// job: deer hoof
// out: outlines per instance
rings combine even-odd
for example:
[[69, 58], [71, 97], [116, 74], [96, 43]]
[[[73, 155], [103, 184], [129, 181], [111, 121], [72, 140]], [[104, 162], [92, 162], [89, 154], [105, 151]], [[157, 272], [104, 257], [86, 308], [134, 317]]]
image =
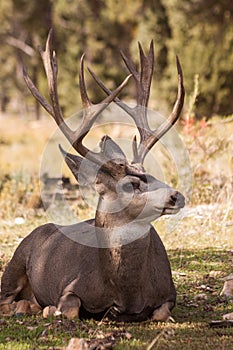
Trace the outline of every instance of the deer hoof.
[[88, 350], [89, 348], [87, 342], [82, 338], [71, 338], [67, 347], [66, 346], [66, 350]]
[[57, 310], [55, 306], [48, 306], [44, 308], [43, 311], [43, 318], [48, 318], [53, 316], [57, 316], [56, 315]]
[[15, 311], [15, 305], [13, 304], [4, 304], [0, 306], [0, 316], [7, 316], [9, 317], [14, 315]]
[[171, 315], [170, 308], [168, 307], [172, 304], [169, 302], [167, 302], [163, 304], [158, 308], [154, 311], [151, 320], [153, 321], [162, 322], [166, 322], [170, 319]]
[[75, 318], [78, 318], [79, 316], [79, 308], [75, 307], [72, 307], [66, 310], [62, 313], [65, 317], [71, 320]]
[[23, 315], [28, 314], [30, 315], [31, 313], [30, 302], [27, 300], [23, 300], [25, 299], [21, 300], [16, 303], [15, 314], [15, 315], [19, 317]]
[[31, 315], [32, 314], [34, 315], [40, 313], [42, 309], [41, 308], [39, 305], [32, 302], [30, 302]]
[[62, 315], [71, 320], [79, 317], [79, 310], [81, 305], [81, 301], [80, 300], [76, 295], [71, 292], [66, 292], [60, 299], [57, 310], [61, 312]]

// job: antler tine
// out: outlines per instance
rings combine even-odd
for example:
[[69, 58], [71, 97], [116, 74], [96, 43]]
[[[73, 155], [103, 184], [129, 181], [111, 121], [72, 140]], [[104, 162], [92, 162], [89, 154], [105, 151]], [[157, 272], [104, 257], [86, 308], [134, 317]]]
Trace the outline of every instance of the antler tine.
[[32, 81], [27, 72], [27, 70], [25, 66], [23, 66], [23, 75], [27, 86], [34, 97], [41, 105], [54, 119], [59, 127], [65, 135], [71, 144], [73, 143], [73, 132], [65, 123], [65, 122], [56, 116], [53, 106], [50, 105], [46, 99], [42, 96], [37, 88]]
[[[121, 50], [121, 55], [128, 69], [135, 79], [137, 87], [137, 105], [135, 108], [131, 108], [118, 98], [115, 99], [119, 106], [131, 116], [135, 122], [140, 135], [140, 142], [138, 147], [135, 137], [133, 141], [133, 163], [143, 163], [145, 157], [149, 151], [154, 145], [175, 123], [179, 117], [183, 106], [185, 92], [183, 84], [183, 80], [182, 69], [178, 57], [176, 57], [178, 76], [178, 91], [177, 98], [170, 116], [157, 130], [152, 131], [149, 126], [147, 118], [147, 109], [154, 66], [154, 56], [153, 39], [150, 44], [149, 52], [147, 56], [144, 53], [141, 44], [138, 43], [139, 47], [141, 71], [140, 75], [135, 69], [131, 62]], [[111, 92], [95, 74], [89, 69], [89, 71], [97, 83], [103, 90], [106, 94], [110, 94]]]
[[[96, 82], [107, 95], [109, 95], [113, 92], [109, 89], [108, 89], [98, 76], [88, 67], [87, 67], [89, 72], [93, 78]], [[135, 114], [132, 108], [131, 108], [126, 104], [123, 102], [117, 97], [114, 100], [116, 103], [120, 105], [123, 110], [125, 110], [134, 120]]]
[[140, 61], [141, 69], [140, 80], [137, 82], [138, 86], [137, 88], [138, 92], [138, 97], [137, 104], [141, 106], [147, 107], [149, 98], [150, 92], [151, 83], [154, 69], [154, 52], [153, 39], [150, 44], [149, 54], [146, 57], [141, 46], [140, 42], [138, 43], [140, 55]]
[[50, 30], [47, 38], [45, 51], [43, 51], [41, 47], [38, 47], [44, 66], [48, 82], [49, 92], [52, 105], [51, 106], [41, 94], [28, 75], [25, 66], [23, 69], [24, 78], [27, 85], [32, 94], [36, 99], [54, 119], [61, 130], [73, 147], [83, 156], [103, 167], [107, 170], [109, 166], [105, 163], [109, 161], [100, 150], [99, 153], [91, 151], [82, 144], [82, 141], [89, 131], [98, 116], [116, 97], [125, 86], [132, 75], [128, 75], [125, 79], [114, 91], [109, 93], [107, 97], [99, 104], [92, 104], [88, 97], [84, 77], [84, 55], [81, 57], [79, 79], [81, 97], [83, 105], [83, 120], [81, 126], [76, 129], [76, 131], [71, 130], [64, 120], [62, 112], [59, 103], [57, 88], [57, 79], [58, 67], [56, 55], [51, 49], [52, 35], [52, 30]]
[[48, 37], [46, 43], [46, 47], [44, 52], [40, 46], [37, 47], [41, 56], [44, 66], [48, 82], [50, 98], [51, 100], [54, 112], [54, 118], [56, 118], [56, 121], [58, 125], [59, 125], [64, 122], [64, 121], [59, 103], [57, 89], [57, 77], [58, 69], [56, 56], [55, 52], [51, 50], [52, 34], [53, 33], [52, 28], [49, 32]]
[[136, 135], [135, 135], [133, 139], [132, 147], [133, 151], [134, 159], [134, 163], [140, 163], [140, 158], [138, 153], [138, 149]]
[[90, 107], [92, 104], [89, 99], [87, 93], [85, 81], [84, 76], [84, 62], [85, 54], [83, 54], [80, 61], [80, 67], [79, 78], [80, 92], [83, 105], [83, 107], [84, 109]]
[[132, 63], [124, 53], [123, 50], [120, 50], [120, 55], [121, 53], [122, 58], [126, 65], [129, 71], [133, 76], [136, 81], [139, 80], [140, 76], [138, 72], [136, 70], [132, 64]]
[[34, 97], [44, 108], [49, 114], [53, 116], [53, 109], [49, 103], [47, 101], [40, 93], [39, 91], [34, 84], [28, 75], [27, 70], [25, 66], [23, 66], [23, 76], [26, 83], [26, 84]]
[[71, 144], [73, 144], [75, 140], [74, 137], [74, 133], [68, 126], [64, 121], [62, 113], [59, 102], [57, 88], [57, 79], [58, 67], [56, 55], [55, 51], [51, 51], [51, 47], [53, 30], [51, 29], [49, 32], [48, 37], [46, 42], [46, 46], [45, 51], [38, 45], [38, 49], [42, 59], [47, 78], [49, 90], [50, 99], [52, 104], [52, 108], [51, 105], [48, 111], [45, 104], [43, 100], [39, 99], [38, 100], [41, 104], [49, 113], [52, 116], [59, 127]]
[[[132, 117], [136, 125], [140, 135], [140, 144], [146, 140], [151, 133], [148, 123], [147, 118], [147, 108], [150, 91], [151, 82], [154, 68], [154, 58], [153, 41], [151, 41], [150, 48], [149, 52], [147, 56], [144, 53], [140, 43], [139, 42], [140, 62], [141, 69], [140, 73], [135, 69], [132, 63], [129, 58], [125, 55], [123, 51], [120, 51], [122, 57], [129, 71], [132, 75], [136, 83], [137, 89], [137, 106], [133, 108], [130, 107], [117, 98], [114, 101], [118, 103], [121, 108]], [[103, 90], [108, 96], [111, 92], [95, 74], [89, 69], [90, 73], [97, 83]], [[133, 143], [134, 162], [138, 161], [140, 162], [138, 155], [136, 151], [136, 142]]]
[[80, 91], [83, 107], [83, 118], [81, 126], [76, 130], [74, 139], [73, 146], [82, 156], [87, 158], [100, 165], [103, 165], [106, 161], [105, 157], [104, 152], [95, 153], [97, 152], [92, 152], [82, 144], [82, 141], [89, 131], [100, 113], [104, 111], [111, 102], [112, 102], [127, 83], [131, 75], [128, 75], [123, 82], [100, 103], [98, 104], [94, 104], [89, 100], [87, 92], [86, 87], [84, 76], [84, 64], [85, 54], [83, 54], [80, 61], [80, 66], [79, 79]]
[[83, 71], [80, 76], [81, 81], [80, 82], [80, 86], [83, 104], [89, 107], [83, 110], [83, 120], [81, 126], [76, 130], [75, 135], [75, 141], [72, 146], [83, 156], [88, 158], [94, 162], [102, 165], [106, 160], [102, 157], [104, 156], [101, 152], [97, 153], [89, 151], [82, 143], [82, 141], [87, 134], [97, 118], [101, 112], [103, 112], [107, 107], [117, 96], [127, 83], [131, 76], [132, 75], [128, 75], [120, 85], [112, 92], [100, 103], [95, 105], [90, 102], [87, 96], [84, 80]]
[[139, 145], [138, 153], [140, 158], [142, 162], [149, 151], [160, 138], [173, 126], [179, 117], [182, 110], [183, 104], [184, 103], [185, 91], [183, 83], [183, 75], [181, 65], [178, 56], [176, 56], [176, 60], [178, 76], [178, 88], [177, 97], [172, 111], [170, 115], [162, 124], [159, 128], [152, 132], [149, 136], [143, 143]]
[[[139, 109], [145, 109], [147, 106], [149, 97], [150, 89], [154, 66], [154, 58], [153, 41], [151, 41], [150, 49], [148, 56], [145, 56], [140, 43], [139, 44], [140, 57], [141, 67], [141, 73], [137, 72], [132, 63], [122, 50], [120, 50], [121, 55], [129, 71], [135, 79], [137, 86], [137, 108], [131, 108], [124, 103], [117, 97], [114, 101], [118, 103], [121, 107], [124, 110], [133, 118], [137, 126], [142, 129], [147, 129], [149, 128], [146, 117], [139, 119], [138, 115]], [[95, 74], [90, 68], [88, 68], [89, 72], [97, 83], [103, 90], [108, 96], [111, 92], [111, 90], [107, 88], [104, 84]], [[141, 137], [143, 132], [139, 130]]]

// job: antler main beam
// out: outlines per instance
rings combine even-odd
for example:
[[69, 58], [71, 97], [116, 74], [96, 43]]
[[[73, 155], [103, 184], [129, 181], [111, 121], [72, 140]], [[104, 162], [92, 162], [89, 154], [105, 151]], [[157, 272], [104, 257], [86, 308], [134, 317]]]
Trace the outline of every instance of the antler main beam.
[[[45, 51], [39, 46], [39, 51], [42, 58], [47, 78], [51, 104], [42, 96], [28, 75], [25, 66], [23, 70], [25, 81], [32, 94], [48, 113], [52, 116], [59, 127], [74, 148], [79, 154], [100, 165], [108, 168], [109, 159], [106, 159], [104, 152], [104, 144], [100, 152], [94, 152], [85, 147], [82, 142], [99, 115], [112, 101], [116, 101], [122, 109], [132, 117], [137, 127], [140, 137], [140, 142], [137, 144], [136, 136], [133, 141], [133, 155], [134, 153], [133, 163], [138, 163], [143, 164], [145, 157], [149, 151], [154, 145], [175, 123], [179, 117], [183, 106], [185, 92], [183, 84], [183, 78], [181, 66], [178, 57], [176, 57], [178, 76], [178, 91], [176, 100], [171, 115], [155, 130], [151, 130], [149, 126], [147, 115], [147, 110], [152, 78], [154, 69], [154, 56], [153, 41], [151, 41], [150, 47], [148, 55], [145, 55], [139, 42], [140, 67], [138, 72], [128, 57], [121, 51], [121, 55], [130, 73], [122, 83], [113, 91], [109, 90], [100, 79], [96, 76], [92, 70], [88, 68], [90, 73], [98, 84], [105, 92], [108, 96], [99, 104], [93, 104], [90, 100], [87, 93], [84, 76], [84, 54], [82, 57], [80, 63], [79, 81], [81, 98], [83, 107], [83, 119], [81, 125], [75, 130], [71, 130], [65, 122], [59, 102], [57, 87], [57, 82], [58, 66], [55, 52], [51, 50], [52, 36], [52, 30], [50, 30], [47, 40]], [[119, 99], [117, 96], [127, 83], [131, 75], [136, 82], [137, 96], [137, 103], [135, 107], [130, 107]]]
[[[155, 130], [151, 130], [148, 123], [147, 114], [147, 109], [150, 92], [151, 83], [154, 69], [154, 59], [153, 40], [150, 45], [150, 49], [148, 55], [146, 56], [143, 51], [140, 43], [139, 42], [140, 64], [140, 73], [135, 69], [131, 61], [127, 58], [123, 52], [121, 52], [122, 57], [128, 69], [132, 75], [136, 83], [137, 95], [137, 102], [136, 107], [132, 108], [125, 104], [118, 98], [115, 99], [119, 106], [133, 118], [139, 132], [140, 138], [140, 142], [137, 146], [136, 136], [133, 141], [133, 152], [134, 154], [133, 163], [139, 163], [143, 164], [145, 157], [149, 151], [154, 145], [175, 123], [179, 117], [183, 106], [185, 93], [183, 82], [183, 78], [181, 66], [178, 57], [176, 57], [178, 76], [178, 89], [177, 98], [172, 111], [170, 115], [159, 128]], [[89, 68], [89, 71], [98, 84], [109, 96], [111, 92], [97, 76]]]
[[28, 87], [32, 94], [43, 107], [54, 119], [58, 126], [75, 150], [81, 155], [103, 167], [108, 168], [109, 159], [106, 159], [104, 152], [104, 145], [99, 153], [91, 151], [82, 144], [83, 139], [87, 134], [97, 118], [117, 96], [127, 83], [131, 75], [131, 74], [126, 77], [124, 81], [99, 104], [94, 104], [89, 100], [86, 88], [84, 76], [84, 54], [82, 57], [80, 63], [79, 81], [81, 98], [83, 107], [83, 119], [81, 125], [75, 130], [70, 129], [68, 125], [66, 124], [60, 107], [57, 89], [57, 83], [58, 65], [55, 51], [51, 51], [52, 33], [51, 29], [47, 39], [45, 51], [43, 51], [41, 47], [38, 48], [43, 62], [48, 82], [48, 85], [51, 104], [43, 97], [28, 75], [25, 66], [23, 69], [24, 78]]

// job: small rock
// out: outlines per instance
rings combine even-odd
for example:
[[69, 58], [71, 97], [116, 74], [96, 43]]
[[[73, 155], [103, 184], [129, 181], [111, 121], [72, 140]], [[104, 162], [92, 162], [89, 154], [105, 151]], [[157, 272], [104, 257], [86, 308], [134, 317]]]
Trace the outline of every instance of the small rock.
[[105, 336], [102, 332], [98, 332], [100, 333], [96, 334], [96, 338], [99, 339], [104, 339], [105, 337]]
[[66, 350], [88, 350], [88, 345], [86, 341], [84, 340], [86, 339], [80, 338], [71, 338], [67, 347], [66, 346]]
[[223, 320], [233, 320], [233, 312], [223, 315]]
[[129, 340], [132, 338], [132, 334], [128, 332], [125, 332], [125, 337]]
[[201, 301], [209, 299], [208, 298], [207, 294], [203, 293], [199, 293], [201, 294], [197, 294], [194, 298], [195, 301]]
[[203, 284], [200, 286], [200, 290], [201, 289], [205, 290], [207, 287], [207, 286]]
[[229, 298], [233, 296], [233, 279], [229, 279], [225, 280], [225, 282], [223, 286], [223, 288], [220, 294], [221, 296], [225, 296], [225, 297]]
[[186, 273], [177, 271], [172, 271], [172, 274], [173, 276], [184, 277], [186, 276]]
[[25, 223], [25, 219], [22, 217], [16, 217], [14, 221], [15, 224], [17, 225], [21, 225]]
[[37, 330], [37, 327], [29, 326], [26, 327], [26, 328], [31, 331], [35, 330], [36, 328]]
[[213, 270], [209, 272], [208, 277], [211, 278], [215, 279], [221, 276], [222, 275], [222, 271], [217, 271]]

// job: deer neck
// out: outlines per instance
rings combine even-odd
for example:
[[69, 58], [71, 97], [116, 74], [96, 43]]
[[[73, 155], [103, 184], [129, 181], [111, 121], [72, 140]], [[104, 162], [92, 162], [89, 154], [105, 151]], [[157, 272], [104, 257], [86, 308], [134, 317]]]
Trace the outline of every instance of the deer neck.
[[131, 217], [129, 208], [118, 211], [112, 210], [106, 210], [105, 205], [103, 201], [99, 201], [98, 207], [96, 212], [95, 221], [96, 231], [97, 235], [97, 239], [99, 243], [99, 247], [104, 248], [116, 248], [121, 249], [125, 245], [130, 243], [146, 235], [150, 231], [151, 225], [143, 220], [136, 219]]
[[127, 208], [123, 211], [112, 213], [108, 213], [101, 211], [101, 203], [97, 210], [95, 220], [97, 239], [100, 248], [108, 248], [106, 249], [99, 249], [99, 255], [102, 273], [104, 274], [106, 278], [112, 281], [118, 279], [119, 275], [127, 273], [129, 262], [133, 253], [135, 263], [137, 267], [134, 271], [143, 271], [142, 267], [145, 265], [145, 261], [148, 257], [148, 252], [150, 244], [150, 237], [149, 232], [151, 228], [150, 224], [145, 225], [145, 223], [130, 219], [130, 218], [127, 212]]

